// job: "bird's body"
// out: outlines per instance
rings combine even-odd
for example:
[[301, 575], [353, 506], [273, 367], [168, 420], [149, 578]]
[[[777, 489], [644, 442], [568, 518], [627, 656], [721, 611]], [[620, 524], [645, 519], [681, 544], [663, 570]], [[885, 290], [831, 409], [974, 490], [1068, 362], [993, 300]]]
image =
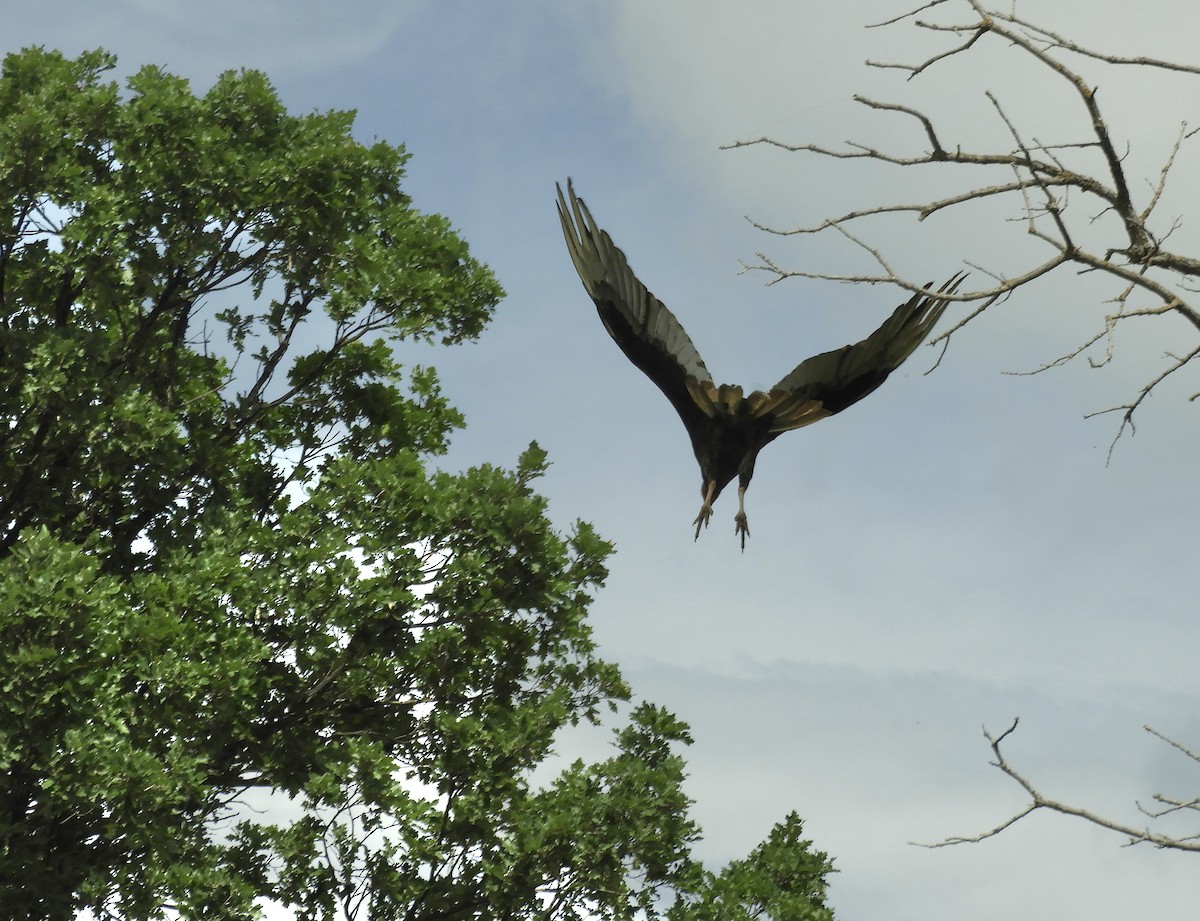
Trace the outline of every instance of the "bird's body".
[[[739, 510], [734, 520], [744, 546], [748, 532], [743, 501], [760, 450], [785, 431], [800, 428], [841, 411], [874, 391], [924, 340], [949, 302], [936, 294], [918, 294], [895, 311], [876, 332], [863, 341], [806, 359], [768, 391], [755, 391], [746, 396], [740, 386], [715, 384], [696, 348], [674, 315], [637, 280], [621, 251], [598, 225], [568, 182], [569, 203], [558, 188], [558, 208], [564, 234], [574, 265], [608, 332], [630, 361], [645, 373], [673, 405], [688, 432], [701, 473], [704, 502], [695, 521], [697, 537], [711, 515], [713, 501], [736, 476], [739, 481]], [[952, 294], [962, 277], [956, 275], [937, 294]]]

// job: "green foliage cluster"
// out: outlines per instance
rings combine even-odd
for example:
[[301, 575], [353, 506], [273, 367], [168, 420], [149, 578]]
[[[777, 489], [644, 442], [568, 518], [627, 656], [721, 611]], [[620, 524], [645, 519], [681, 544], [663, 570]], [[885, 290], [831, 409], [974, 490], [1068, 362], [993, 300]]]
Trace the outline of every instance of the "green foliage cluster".
[[751, 856], [714, 875], [689, 856], [696, 834], [681, 787], [686, 726], [647, 703], [630, 709], [608, 760], [570, 765], [539, 785], [531, 779], [564, 726], [596, 720], [630, 695], [616, 668], [596, 658], [584, 616], [611, 548], [584, 523], [558, 534], [532, 486], [547, 460], [534, 444], [511, 470], [488, 466], [450, 475], [427, 465], [460, 421], [429, 369], [399, 367], [392, 346], [403, 339], [454, 343], [479, 334], [502, 292], [442, 217], [419, 213], [401, 190], [404, 151], [353, 140], [351, 113], [288, 115], [262, 74], [225, 73], [203, 97], [161, 69], [143, 68], [122, 88], [105, 77], [115, 61], [100, 51], [74, 59], [32, 48], [5, 58], [0, 79], [0, 652], [0, 904], [12, 919], [129, 918], [255, 919], [268, 898], [306, 919], [729, 918], [823, 919], [827, 857], [811, 850], [792, 816]]

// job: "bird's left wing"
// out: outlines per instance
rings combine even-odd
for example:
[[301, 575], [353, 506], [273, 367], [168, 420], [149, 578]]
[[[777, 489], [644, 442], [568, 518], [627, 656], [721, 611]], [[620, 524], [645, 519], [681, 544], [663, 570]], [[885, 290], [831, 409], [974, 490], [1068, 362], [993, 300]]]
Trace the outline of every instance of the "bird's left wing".
[[700, 411], [689, 390], [687, 381], [712, 383], [712, 378], [689, 336], [674, 315], [637, 279], [622, 252], [596, 222], [568, 180], [567, 199], [558, 185], [558, 211], [568, 249], [582, 283], [592, 299], [607, 330], [626, 356], [650, 378], [669, 399], [689, 429]]
[[[966, 274], [951, 277], [936, 293], [917, 294], [896, 309], [889, 319], [867, 338], [857, 343], [811, 357], [802, 362], [772, 388], [771, 395], [785, 393], [821, 404], [825, 415], [837, 413], [871, 393], [897, 368], [901, 365], [926, 338], [950, 302], [940, 294], [953, 294]], [[799, 426], [784, 424], [778, 427], [780, 431]]]

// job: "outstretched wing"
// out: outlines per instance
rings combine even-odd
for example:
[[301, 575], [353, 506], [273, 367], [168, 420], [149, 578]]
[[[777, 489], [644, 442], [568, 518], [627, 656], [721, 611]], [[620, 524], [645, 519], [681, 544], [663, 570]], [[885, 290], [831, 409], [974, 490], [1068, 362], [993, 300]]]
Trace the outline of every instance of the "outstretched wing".
[[688, 381], [712, 383], [712, 379], [697, 350], [678, 320], [635, 276], [621, 250], [616, 247], [607, 233], [599, 228], [583, 202], [575, 194], [568, 179], [569, 205], [558, 185], [558, 211], [568, 249], [581, 281], [595, 303], [601, 319], [609, 333], [630, 361], [644, 372], [668, 398], [689, 429], [702, 413], [689, 393]]
[[[950, 302], [937, 294], [953, 294], [965, 276], [960, 274], [951, 278], [934, 294], [918, 294], [896, 309], [889, 319], [867, 338], [855, 344], [808, 358], [778, 382], [770, 392], [772, 396], [788, 394], [793, 398], [819, 402], [827, 416], [838, 413], [869, 394], [882, 384], [889, 374], [901, 365], [926, 338]], [[782, 417], [772, 431], [781, 431], [797, 427]], [[802, 426], [808, 422], [797, 420]]]

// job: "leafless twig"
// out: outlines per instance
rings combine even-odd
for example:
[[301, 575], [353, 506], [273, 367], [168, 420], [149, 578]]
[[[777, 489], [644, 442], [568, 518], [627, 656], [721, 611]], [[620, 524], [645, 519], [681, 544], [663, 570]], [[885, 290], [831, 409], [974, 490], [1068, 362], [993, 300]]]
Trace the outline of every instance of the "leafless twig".
[[[924, 847], [935, 848], [958, 844], [981, 842], [997, 835], [1038, 810], [1044, 810], [1078, 818], [1124, 836], [1126, 845], [1149, 843], [1160, 848], [1200, 853], [1200, 835], [1170, 836], [1152, 831], [1148, 828], [1138, 828], [1047, 797], [1009, 763], [1001, 749], [1002, 744], [1015, 730], [1020, 720], [1014, 719], [1011, 725], [996, 737], [983, 730], [995, 757], [991, 764], [1020, 785], [1030, 798], [1029, 804], [989, 830], [974, 835], [949, 837], [933, 843], [910, 842]], [[1167, 808], [1156, 812], [1142, 809], [1143, 814], [1152, 819], [1183, 810], [1200, 810], [1200, 799], [1179, 800], [1156, 793], [1153, 798]], [[1200, 762], [1200, 758], [1181, 744], [1146, 725], [1146, 731], [1165, 741], [1194, 761]]]

